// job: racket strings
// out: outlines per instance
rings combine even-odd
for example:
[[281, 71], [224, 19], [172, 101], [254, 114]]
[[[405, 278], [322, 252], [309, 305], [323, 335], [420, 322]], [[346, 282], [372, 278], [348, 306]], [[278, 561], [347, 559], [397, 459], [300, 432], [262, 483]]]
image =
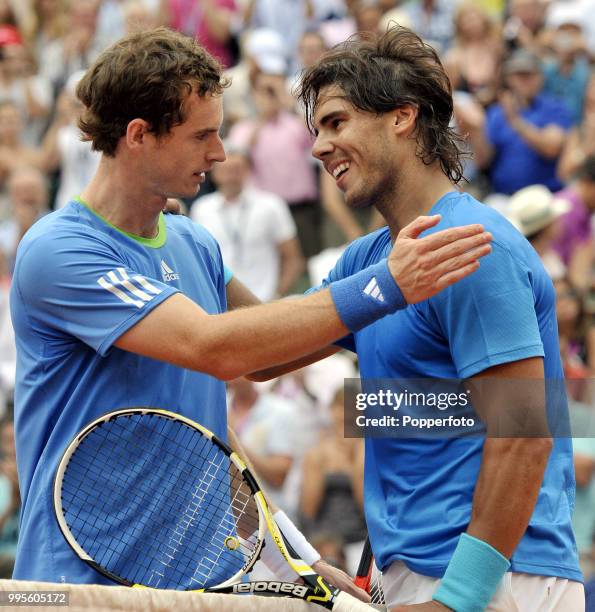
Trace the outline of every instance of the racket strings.
[[204, 588], [221, 583], [240, 571], [258, 548], [258, 510], [250, 489], [225, 452], [200, 433], [181, 422], [158, 416], [127, 415], [115, 418], [92, 431], [81, 443], [72, 456], [65, 471], [62, 488], [63, 511], [70, 530], [83, 549], [103, 568], [129, 582], [164, 588]]
[[[218, 543], [210, 548], [211, 554], [203, 558], [197, 567], [193, 580], [198, 585], [210, 583], [214, 572], [222, 562], [222, 558], [229, 549], [240, 549], [249, 561], [259, 546], [258, 531], [259, 519], [255, 501], [251, 492], [234, 466], [231, 471], [231, 490], [235, 492], [224, 515], [219, 523], [213, 536], [213, 542]], [[244, 533], [249, 537], [242, 537]]]
[[370, 579], [369, 592], [372, 604], [386, 604], [386, 600], [382, 580], [382, 572], [378, 568], [373, 559], [372, 564]]

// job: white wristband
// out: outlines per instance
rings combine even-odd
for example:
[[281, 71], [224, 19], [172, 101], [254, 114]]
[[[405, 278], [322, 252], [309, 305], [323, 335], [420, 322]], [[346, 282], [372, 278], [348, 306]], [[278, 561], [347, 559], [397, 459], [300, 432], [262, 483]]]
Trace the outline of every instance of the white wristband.
[[[320, 554], [311, 546], [304, 536], [287, 516], [283, 511], [278, 511], [274, 514], [274, 518], [283, 534], [291, 546], [302, 560], [307, 564], [311, 566], [321, 558]], [[296, 575], [282, 555], [273, 540], [271, 535], [267, 532], [260, 559], [277, 578], [283, 581], [292, 582], [296, 580]]]
[[303, 561], [311, 567], [315, 563], [321, 559], [321, 555], [313, 547], [304, 536], [282, 510], [278, 510], [274, 515], [277, 524], [289, 543]]

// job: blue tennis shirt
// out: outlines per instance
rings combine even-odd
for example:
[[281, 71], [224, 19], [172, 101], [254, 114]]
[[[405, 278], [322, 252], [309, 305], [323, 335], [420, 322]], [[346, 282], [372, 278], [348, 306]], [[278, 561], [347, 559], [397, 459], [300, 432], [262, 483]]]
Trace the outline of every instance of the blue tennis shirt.
[[[76, 557], [60, 532], [53, 511], [53, 481], [56, 467], [69, 441], [89, 421], [109, 411], [134, 406], [158, 407], [185, 414], [226, 440], [226, 408], [224, 383], [212, 377], [117, 349], [112, 345], [122, 334], [179, 290], [212, 315], [226, 310], [224, 271], [219, 247], [207, 231], [182, 216], [161, 215], [156, 239], [145, 239], [126, 234], [106, 222], [79, 201], [71, 201], [66, 207], [43, 218], [28, 231], [19, 246], [10, 298], [17, 343], [17, 381], [15, 393], [15, 429], [22, 508], [19, 543], [14, 574], [15, 579], [78, 583], [110, 583]], [[169, 341], [165, 332], [154, 340], [163, 344]]]
[[[559, 351], [554, 288], [535, 251], [519, 232], [498, 213], [465, 194], [451, 192], [438, 201], [429, 214], [442, 214], [440, 225], [430, 231], [479, 222], [493, 234], [493, 252], [481, 260], [480, 270], [430, 299], [397, 312], [342, 340], [341, 345], [357, 352], [362, 379], [396, 378], [403, 379], [464, 379], [496, 365], [543, 355], [546, 379], [562, 379], [563, 375]], [[380, 567], [387, 568], [393, 561], [402, 560], [413, 572], [442, 578], [459, 538], [470, 522], [472, 499], [481, 463], [483, 437], [432, 439], [420, 438], [366, 438], [365, 510], [372, 546]], [[582, 580], [571, 522], [575, 488], [571, 439], [558, 437], [554, 443], [535, 509], [527, 530], [512, 557], [512, 571]], [[389, 255], [392, 247], [388, 227], [352, 242], [322, 285], [355, 273]]]

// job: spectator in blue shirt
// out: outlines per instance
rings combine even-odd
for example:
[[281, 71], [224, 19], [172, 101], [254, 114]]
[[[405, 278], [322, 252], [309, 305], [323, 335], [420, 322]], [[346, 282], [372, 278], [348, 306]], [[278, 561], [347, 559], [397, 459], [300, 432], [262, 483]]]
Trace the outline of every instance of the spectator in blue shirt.
[[531, 184], [543, 184], [553, 191], [561, 189], [562, 185], [556, 175], [556, 162], [565, 140], [566, 132], [572, 124], [571, 114], [564, 103], [542, 92], [544, 79], [540, 59], [526, 50], [520, 49], [512, 54], [503, 66], [506, 88], [500, 93], [497, 103], [488, 108], [487, 114], [482, 116], [479, 121], [465, 122], [464, 118], [458, 117], [459, 122], [463, 120], [462, 126], [468, 133], [478, 167], [488, 170], [494, 192], [511, 194]]
[[590, 72], [586, 43], [582, 33], [582, 28], [579, 17], [576, 16], [572, 18], [566, 17], [557, 25], [552, 42], [554, 56], [544, 64], [544, 92], [557, 97], [566, 103], [571, 114], [574, 124], [579, 123], [582, 117], [587, 84], [589, 80]]

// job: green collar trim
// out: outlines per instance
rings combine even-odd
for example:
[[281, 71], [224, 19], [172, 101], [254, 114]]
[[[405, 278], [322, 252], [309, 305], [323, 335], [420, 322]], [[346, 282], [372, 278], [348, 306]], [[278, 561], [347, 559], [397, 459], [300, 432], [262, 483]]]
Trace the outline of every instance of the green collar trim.
[[111, 223], [93, 209], [84, 201], [78, 195], [74, 199], [88, 210], [105, 224], [126, 236], [145, 246], [152, 248], [160, 248], [165, 244], [167, 236], [167, 231], [164, 216], [162, 212], [159, 215], [157, 236], [153, 238], [148, 238], [124, 231]]

